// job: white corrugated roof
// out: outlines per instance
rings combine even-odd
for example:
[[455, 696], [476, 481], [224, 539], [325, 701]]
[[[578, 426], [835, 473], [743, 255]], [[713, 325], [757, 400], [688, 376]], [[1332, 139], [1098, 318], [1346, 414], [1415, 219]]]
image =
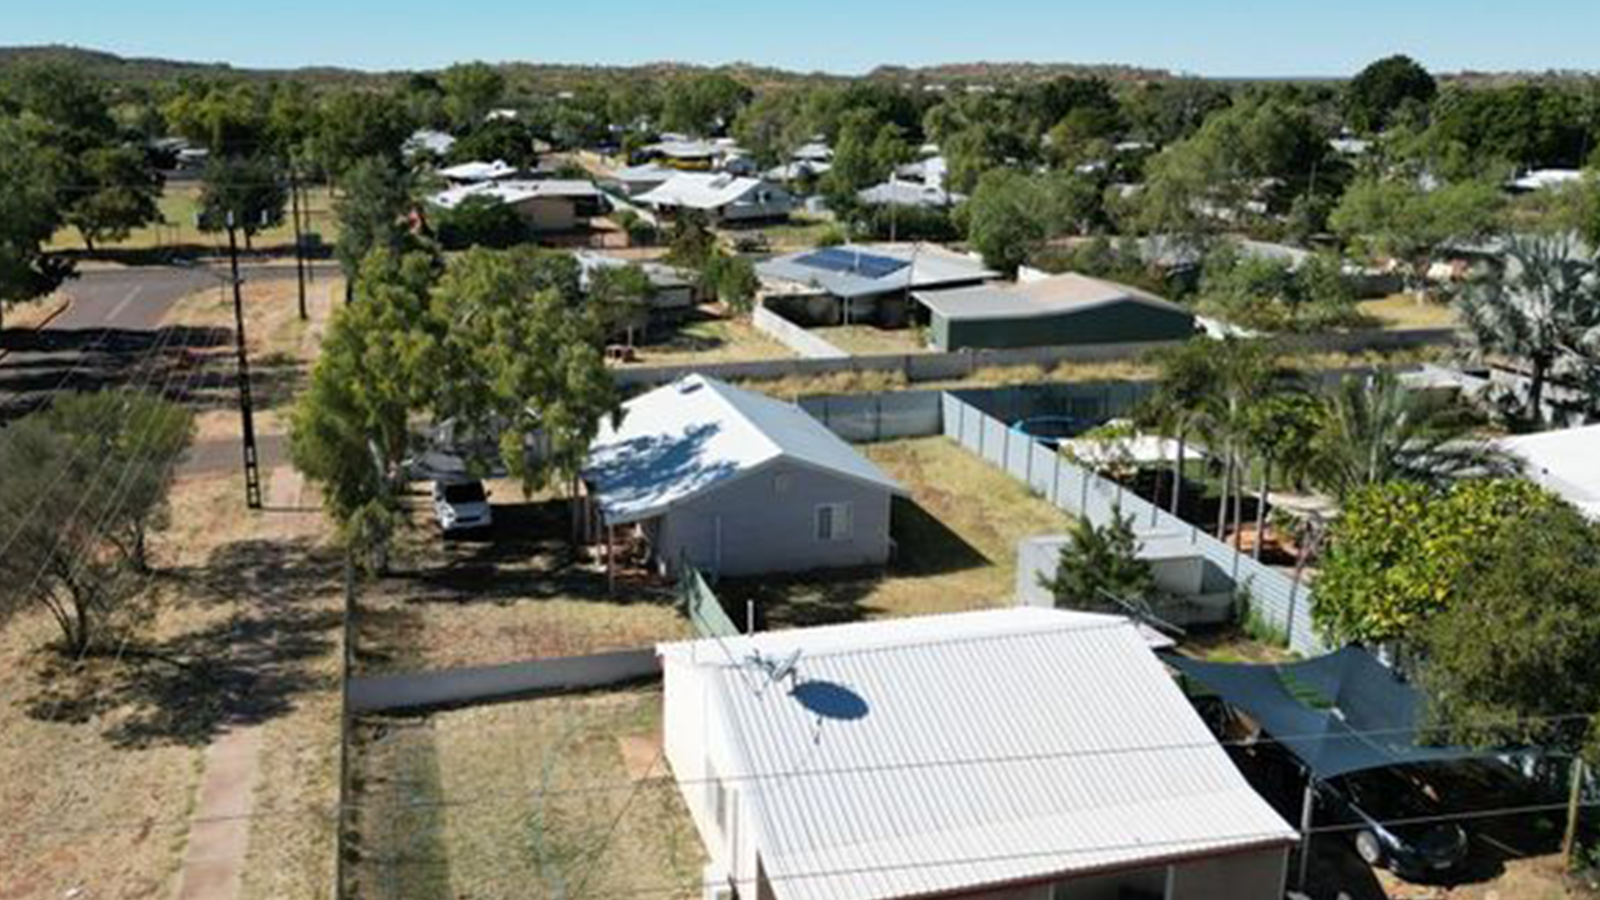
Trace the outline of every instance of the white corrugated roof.
[[717, 209], [735, 202], [765, 184], [762, 179], [736, 176], [725, 173], [679, 173], [638, 198], [638, 202], [651, 205], [681, 207], [708, 210]]
[[904, 488], [826, 427], [797, 406], [734, 387], [713, 378], [692, 375], [627, 401], [622, 422], [614, 428], [607, 420], [591, 445], [584, 478], [593, 488], [607, 523], [622, 524], [656, 517], [675, 504], [697, 497], [781, 458], [904, 493]]
[[[976, 282], [998, 277], [999, 273], [989, 269], [975, 255], [961, 254], [933, 244], [847, 244], [832, 248], [810, 249], [776, 257], [756, 264], [757, 274], [774, 287], [788, 286], [800, 289], [820, 289], [839, 297], [852, 298], [904, 290]], [[869, 270], [841, 270], [817, 267], [808, 261], [820, 252], [829, 250], [857, 254], [866, 259], [881, 258], [903, 262], [908, 265], [876, 278]]]
[[492, 198], [508, 204], [514, 204], [537, 198], [563, 198], [576, 199], [601, 197], [601, 192], [590, 182], [581, 180], [548, 179], [544, 180], [515, 180], [478, 182], [448, 189], [433, 195], [430, 199], [433, 204], [451, 210], [470, 197], [480, 196]]
[[1497, 442], [1498, 449], [1522, 461], [1526, 476], [1562, 497], [1593, 519], [1600, 520], [1600, 463], [1600, 424], [1504, 438]]
[[[751, 801], [763, 866], [778, 900], [866, 900], [963, 892], [989, 886], [1291, 843], [1296, 833], [1248, 786], [1132, 623], [1118, 617], [1035, 608], [1010, 608], [663, 645], [658, 651], [670, 662], [706, 666], [727, 721], [738, 770], [718, 774]], [[760, 667], [732, 663], [756, 653], [781, 661], [798, 649], [795, 681], [770, 684]]]
[[471, 161], [440, 169], [437, 173], [442, 177], [454, 181], [470, 181], [475, 182], [506, 178], [516, 175], [517, 169], [503, 160], [497, 159], [491, 162]]

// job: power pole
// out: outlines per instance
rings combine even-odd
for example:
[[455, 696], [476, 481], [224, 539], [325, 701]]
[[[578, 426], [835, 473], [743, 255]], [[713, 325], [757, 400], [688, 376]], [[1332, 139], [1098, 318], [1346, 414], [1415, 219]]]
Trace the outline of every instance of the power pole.
[[245, 470], [247, 507], [252, 510], [261, 510], [262, 498], [258, 453], [253, 423], [253, 406], [251, 393], [237, 245], [234, 214], [229, 210], [226, 221], [229, 245], [231, 275], [236, 321], [236, 339], [238, 358], [238, 388], [241, 418], [243, 457]]
[[290, 169], [290, 182], [294, 233], [298, 288], [298, 317], [303, 321], [308, 319], [306, 296], [306, 272], [300, 212], [300, 194], [296, 169], [291, 162]]

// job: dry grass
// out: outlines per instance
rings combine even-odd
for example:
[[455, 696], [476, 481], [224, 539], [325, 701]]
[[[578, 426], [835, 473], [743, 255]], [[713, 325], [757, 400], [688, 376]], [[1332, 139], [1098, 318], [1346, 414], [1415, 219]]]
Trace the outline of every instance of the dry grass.
[[1362, 314], [1376, 321], [1384, 329], [1441, 328], [1460, 325], [1459, 316], [1450, 305], [1427, 299], [1420, 299], [1412, 293], [1397, 293], [1384, 298], [1360, 302], [1357, 307]]
[[1028, 536], [1062, 532], [1072, 519], [1003, 473], [943, 437], [870, 444], [863, 451], [913, 493], [910, 501], [896, 501], [891, 529], [897, 546], [897, 557], [887, 570], [806, 573], [793, 577], [725, 580], [715, 588], [727, 607], [740, 610], [746, 600], [755, 600], [773, 628], [967, 610], [1007, 605], [1014, 594], [1016, 543]]
[[712, 307], [702, 307], [690, 319], [679, 325], [667, 336], [636, 347], [637, 359], [629, 365], [679, 365], [794, 358], [794, 351], [759, 331], [745, 318], [723, 316]]
[[[226, 234], [201, 232], [196, 225], [201, 186], [198, 182], [169, 184], [157, 202], [164, 222], [134, 230], [125, 240], [98, 244], [96, 250], [139, 250], [179, 245], [225, 248]], [[319, 233], [324, 243], [336, 242], [338, 226], [333, 212], [330, 192], [325, 188], [312, 188], [309, 192], [311, 231]], [[292, 253], [294, 233], [286, 209], [283, 224], [263, 231], [253, 237], [251, 244], [256, 249], [286, 246]], [[82, 250], [85, 246], [79, 233], [75, 229], [63, 228], [53, 236], [46, 250]]]
[[6, 330], [31, 329], [37, 328], [67, 307], [70, 302], [69, 298], [64, 294], [57, 293], [19, 304], [7, 304], [3, 311], [3, 319], [0, 319], [0, 327]]
[[485, 536], [446, 539], [439, 533], [424, 495], [412, 497], [412, 525], [402, 536], [394, 557], [394, 571], [362, 600], [359, 662], [366, 671], [401, 671], [499, 663], [645, 647], [657, 641], [688, 636], [687, 624], [675, 606], [671, 586], [636, 577], [620, 580], [615, 593], [609, 593], [603, 567], [571, 546], [567, 502], [547, 493], [522, 501], [518, 488], [506, 482], [490, 483], [496, 526]]
[[[257, 800], [244, 886], [246, 898], [326, 895], [331, 882], [331, 824], [338, 736], [338, 570], [319, 514], [246, 513], [238, 479], [233, 476], [179, 478], [172, 487], [170, 524], [152, 535], [150, 551], [156, 570], [119, 631], [118, 644], [133, 652], [70, 665], [44, 646], [54, 635], [44, 617], [26, 615], [0, 630], [0, 768], [0, 807], [8, 816], [0, 842], [0, 898], [57, 898], [78, 887], [85, 897], [158, 897], [170, 895], [182, 860], [207, 744], [239, 713], [260, 721], [263, 732]], [[316, 329], [294, 323], [293, 305], [252, 301], [269, 289], [277, 297], [282, 284], [259, 285], [247, 300], [254, 352], [279, 354], [297, 364], [314, 354]], [[192, 326], [231, 325], [231, 306], [209, 291], [179, 301], [167, 322]], [[237, 439], [237, 416], [201, 412], [202, 432], [208, 436]]]
[[809, 329], [817, 336], [854, 355], [895, 355], [930, 353], [921, 329], [912, 327], [890, 329], [870, 325], [846, 325]]
[[437, 714], [422, 720], [373, 720], [362, 728], [361, 863], [357, 866], [358, 896], [380, 900], [441, 900], [452, 898], [645, 896], [696, 897], [704, 857], [700, 842], [659, 750], [661, 729], [659, 689], [544, 699]]

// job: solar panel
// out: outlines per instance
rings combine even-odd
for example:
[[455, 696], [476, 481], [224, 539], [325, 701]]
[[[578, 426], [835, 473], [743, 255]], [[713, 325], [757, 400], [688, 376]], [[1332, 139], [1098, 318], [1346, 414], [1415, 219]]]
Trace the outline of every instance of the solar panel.
[[841, 248], [834, 247], [821, 249], [797, 258], [796, 263], [813, 268], [859, 275], [867, 278], [878, 279], [891, 275], [907, 267], [909, 263], [904, 260]]

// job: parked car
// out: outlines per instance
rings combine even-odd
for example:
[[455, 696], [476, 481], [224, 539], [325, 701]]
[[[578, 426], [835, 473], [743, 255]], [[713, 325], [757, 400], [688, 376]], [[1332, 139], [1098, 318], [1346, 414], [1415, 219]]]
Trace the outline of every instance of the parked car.
[[488, 528], [492, 523], [492, 513], [488, 498], [488, 493], [479, 479], [457, 479], [434, 481], [432, 491], [432, 498], [435, 514], [442, 530], [446, 535]]
[[[1350, 841], [1359, 857], [1369, 865], [1387, 868], [1406, 880], [1426, 881], [1449, 873], [1466, 861], [1470, 848], [1469, 834], [1456, 822], [1436, 821], [1471, 807], [1466, 797], [1444, 796], [1429, 776], [1437, 767], [1433, 764], [1378, 768], [1348, 774], [1316, 782], [1313, 826]], [[1302, 765], [1285, 748], [1268, 740], [1249, 747], [1235, 748], [1234, 759], [1253, 786], [1289, 820], [1299, 822], [1305, 777]]]

